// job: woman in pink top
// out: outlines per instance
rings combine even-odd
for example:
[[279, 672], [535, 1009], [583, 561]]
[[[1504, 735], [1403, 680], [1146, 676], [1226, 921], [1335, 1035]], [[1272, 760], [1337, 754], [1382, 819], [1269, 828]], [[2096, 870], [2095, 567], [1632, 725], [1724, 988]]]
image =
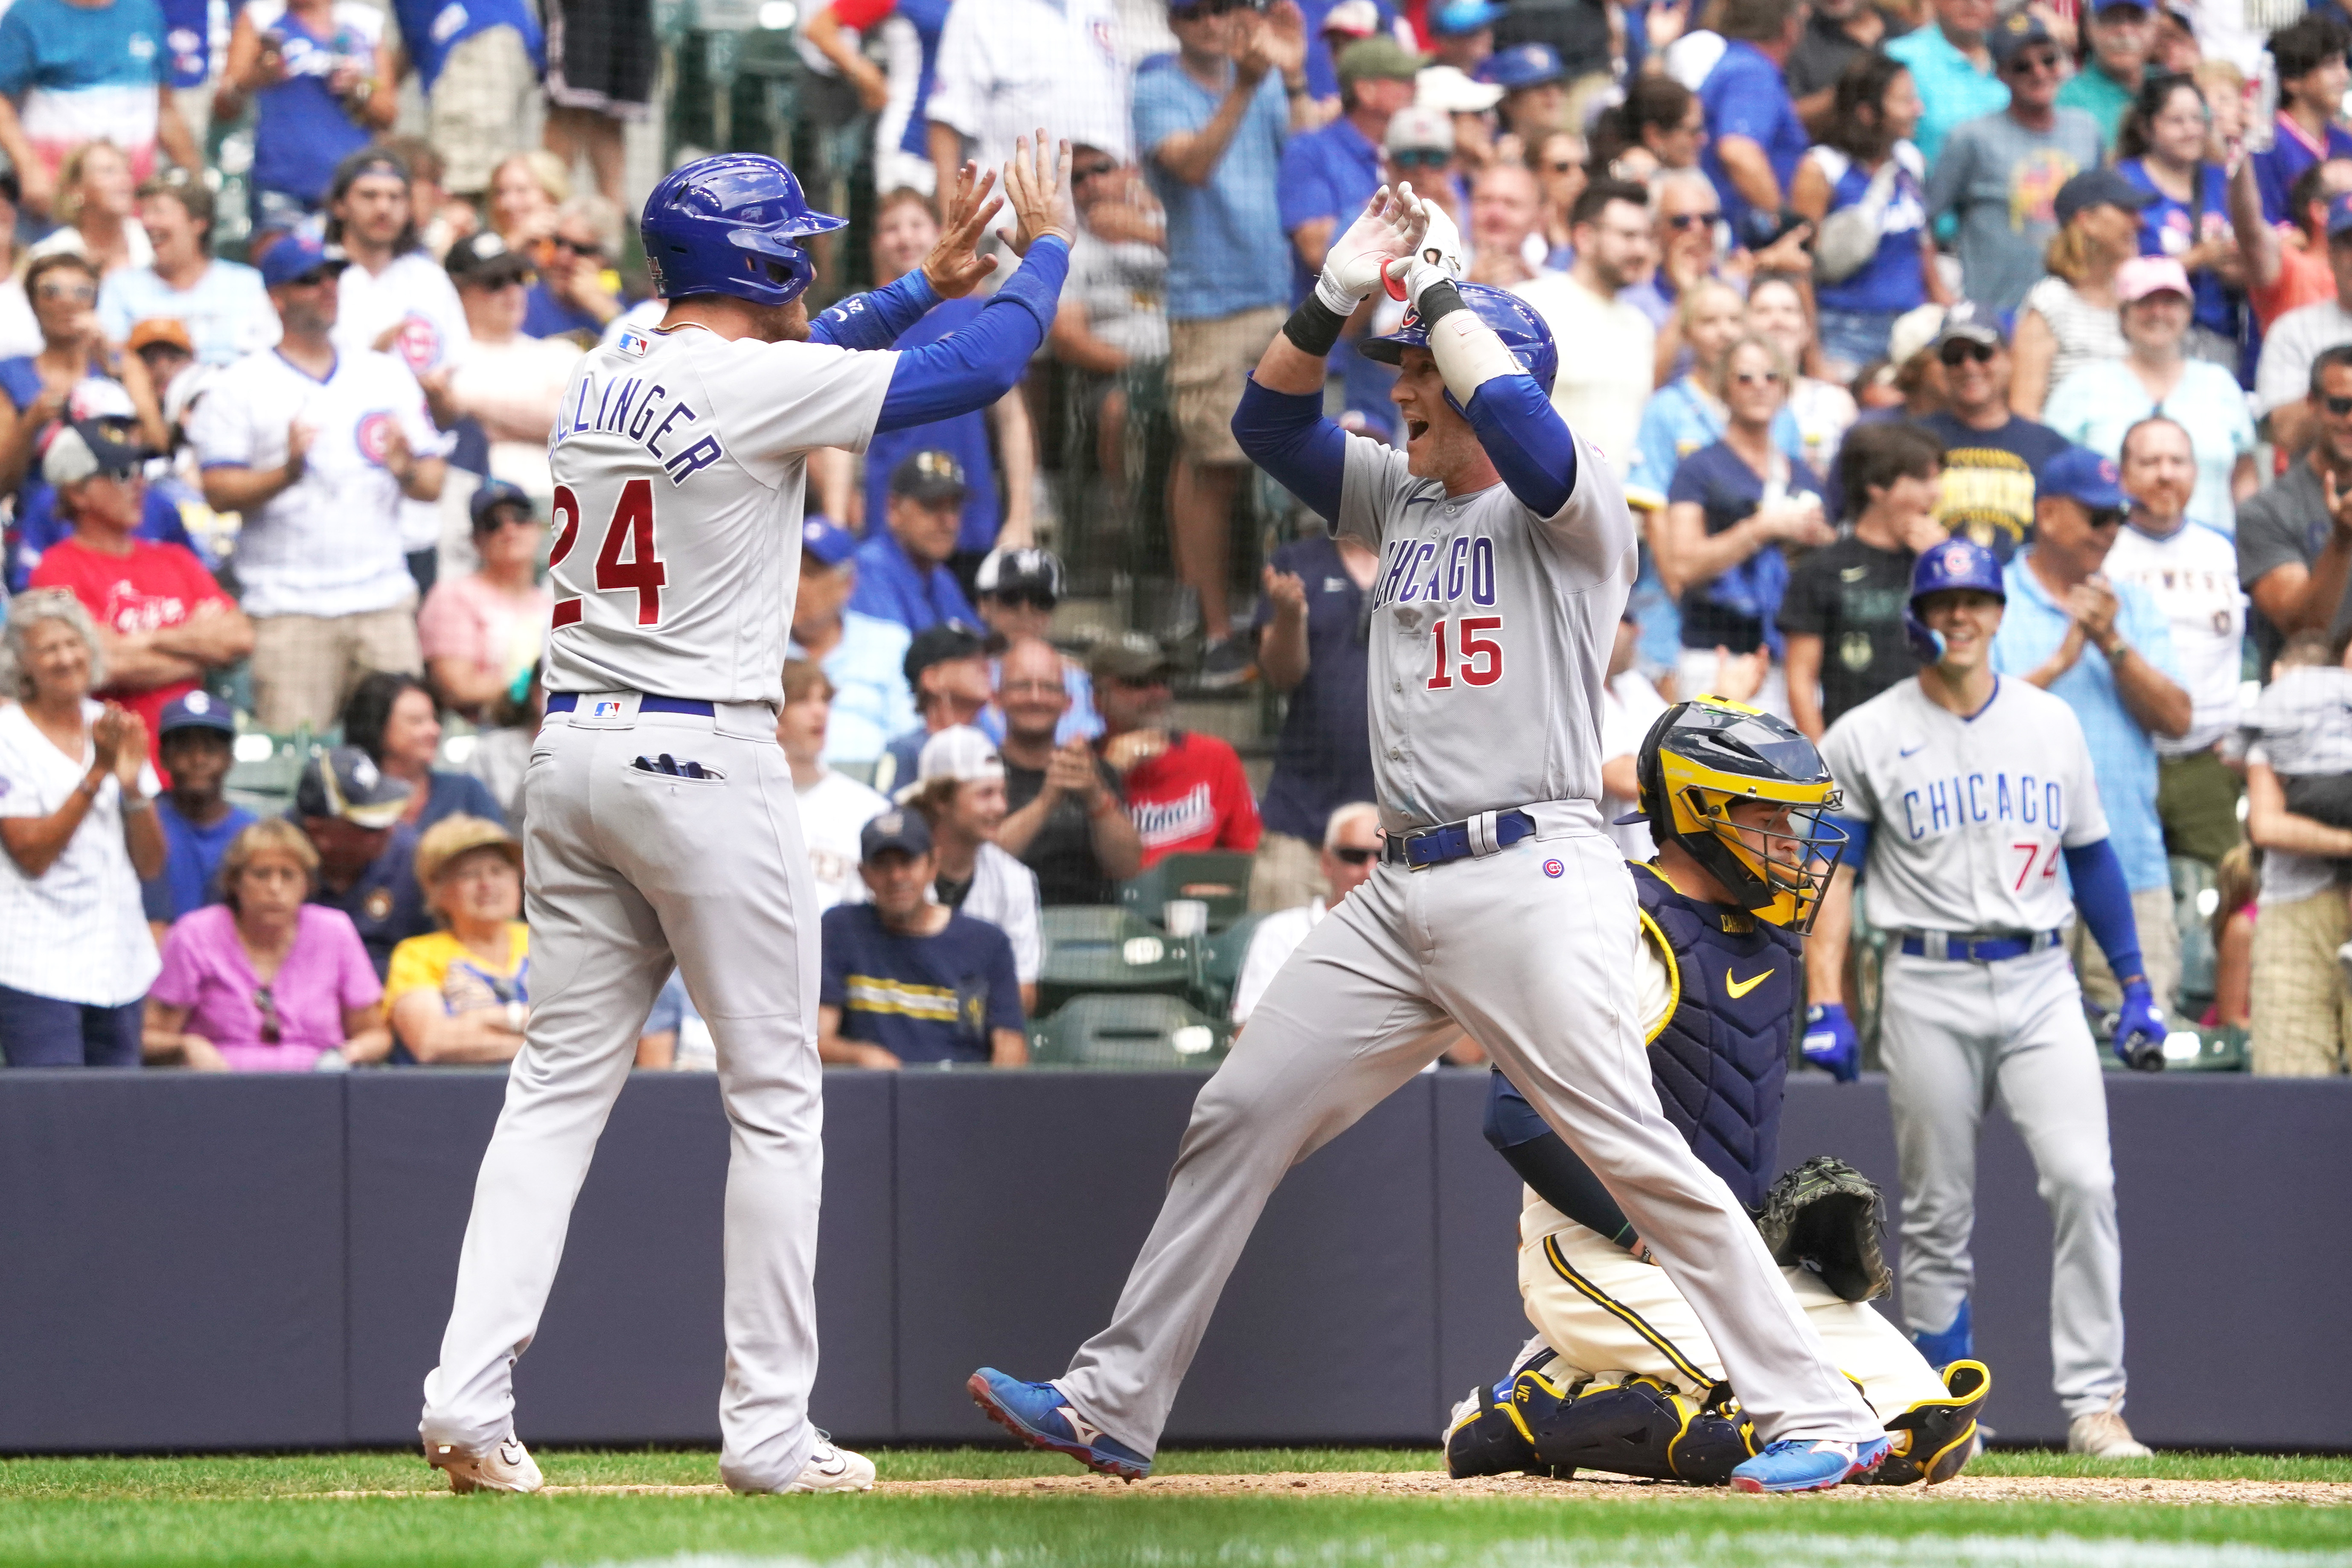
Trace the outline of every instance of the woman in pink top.
[[194, 910], [173, 924], [163, 944], [161, 973], [150, 991], [145, 1016], [144, 1052], [149, 1062], [175, 1060], [198, 1071], [310, 1071], [331, 1055], [343, 1064], [377, 1061], [388, 1054], [392, 1037], [381, 1011], [382, 986], [348, 915], [305, 900], [315, 883], [318, 855], [300, 828], [282, 819], [268, 819], [247, 827], [225, 852], [218, 873], [226, 903]]

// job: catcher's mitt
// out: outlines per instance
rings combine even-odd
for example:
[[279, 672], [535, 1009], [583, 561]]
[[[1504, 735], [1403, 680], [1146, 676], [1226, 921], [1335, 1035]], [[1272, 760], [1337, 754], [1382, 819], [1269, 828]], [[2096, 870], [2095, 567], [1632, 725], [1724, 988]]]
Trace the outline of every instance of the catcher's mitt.
[[1893, 1281], [1883, 1254], [1884, 1205], [1880, 1190], [1859, 1170], [1832, 1156], [1816, 1156], [1781, 1175], [1769, 1191], [1756, 1222], [1769, 1248], [1781, 1267], [1809, 1267], [1841, 1298], [1853, 1302], [1871, 1300], [1889, 1292]]

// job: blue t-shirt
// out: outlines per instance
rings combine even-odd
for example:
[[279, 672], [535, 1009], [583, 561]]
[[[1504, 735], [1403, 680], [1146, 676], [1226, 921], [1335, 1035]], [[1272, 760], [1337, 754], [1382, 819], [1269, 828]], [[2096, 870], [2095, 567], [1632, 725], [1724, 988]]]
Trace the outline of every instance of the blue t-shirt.
[[223, 855], [239, 832], [257, 820], [252, 813], [234, 805], [221, 820], [211, 826], [196, 826], [180, 814], [168, 792], [155, 798], [154, 808], [166, 842], [166, 860], [163, 874], [142, 886], [146, 919], [168, 923], [208, 904], [224, 901], [214, 879]]
[[556, 299], [543, 280], [535, 280], [526, 293], [526, 311], [520, 329], [526, 337], [545, 338], [573, 332], [585, 332], [600, 340], [604, 326], [588, 313]]
[[919, 72], [906, 129], [900, 141], [900, 150], [919, 156], [929, 157], [927, 104], [936, 79], [936, 66], [941, 36], [951, 0], [898, 0], [893, 14], [907, 19], [916, 30], [920, 51]]
[[[1769, 643], [1778, 664], [1782, 652], [1782, 637], [1776, 622], [1789, 576], [1787, 558], [1779, 547], [1769, 545], [1709, 582], [1690, 586], [1681, 597], [1682, 646], [1703, 650], [1720, 646], [1736, 654], [1752, 654], [1760, 644]], [[1718, 442], [1688, 456], [1679, 467], [1668, 492], [1669, 503], [1696, 503], [1703, 509], [1707, 535], [1719, 534], [1756, 512], [1763, 499], [1767, 481], [1726, 443]], [[1790, 495], [1822, 494], [1822, 483], [1801, 460], [1789, 457], [1785, 489]]]
[[889, 1050], [906, 1063], [989, 1062], [992, 1030], [1021, 1030], [1024, 1023], [1011, 942], [1002, 928], [952, 911], [940, 932], [926, 938], [888, 932], [871, 903], [835, 906], [823, 916], [821, 1005], [842, 1008], [841, 1036]]
[[[2200, 212], [2163, 193], [2147, 172], [2145, 159], [2134, 158], [2117, 163], [2117, 173], [2157, 198], [2140, 213], [2140, 254], [2179, 258], [2198, 244], [2212, 238], [2227, 238], [2232, 232], [2228, 208], [2226, 174], [2220, 167], [2207, 163], [2199, 165], [2202, 199]], [[2211, 268], [2192, 274], [2195, 323], [2233, 339], [2239, 331], [2239, 301]]]
[[[1368, 713], [1369, 631], [1367, 595], [1349, 575], [1337, 545], [1328, 536], [1319, 534], [1282, 545], [1270, 558], [1273, 571], [1298, 575], [1305, 584], [1309, 665], [1303, 681], [1292, 690], [1260, 812], [1265, 828], [1321, 845], [1330, 813], [1343, 804], [1374, 798]], [[1272, 601], [1262, 596], [1255, 626], [1260, 629], [1273, 623]]]
[[[1817, 298], [1822, 308], [1851, 311], [1903, 312], [1926, 301], [1922, 262], [1922, 235], [1927, 224], [1924, 161], [1909, 142], [1901, 142], [1892, 153], [1895, 173], [1878, 227], [1879, 244], [1869, 262], [1836, 283], [1817, 282]], [[1874, 176], [1842, 152], [1824, 146], [1812, 153], [1824, 174], [1833, 174], [1830, 213], [1863, 204]]]
[[942, 565], [920, 572], [905, 553], [883, 520], [877, 518], [855, 556], [857, 579], [847, 608], [907, 627], [908, 633], [917, 633], [943, 620], [960, 619], [977, 628], [981, 620], [951, 572]]
[[280, 324], [257, 269], [243, 264], [215, 258], [187, 291], [176, 290], [152, 268], [117, 270], [102, 282], [96, 308], [99, 322], [112, 342], [122, 342], [137, 322], [154, 316], [179, 320], [188, 330], [196, 358], [206, 364], [226, 365], [279, 341]]
[[[170, 74], [163, 13], [157, 0], [119, 0], [96, 7], [69, 4], [68, 0], [16, 0], [0, 21], [0, 94], [19, 100], [25, 132], [37, 145], [63, 145], [86, 140], [109, 123], [153, 125], [157, 88]], [[152, 142], [148, 140], [127, 150], [136, 158]]]
[[2300, 126], [2283, 109], [2277, 115], [2275, 138], [2272, 148], [2251, 155], [2264, 218], [2273, 224], [2297, 223], [2299, 216], [2290, 211], [2290, 194], [2297, 178], [2316, 162], [2352, 156], [2352, 132], [2336, 123], [2327, 124], [2324, 145], [2315, 147]]
[[[162, 0], [169, 59], [169, 84], [179, 90], [202, 86], [210, 79], [210, 0]], [[232, 26], [243, 0], [229, 0], [228, 14]]]
[[1811, 144], [1779, 68], [1750, 42], [1733, 38], [1702, 84], [1698, 95], [1704, 107], [1708, 141], [1702, 153], [1702, 167], [1717, 190], [1723, 212], [1734, 234], [1746, 241], [1750, 204], [1738, 192], [1719, 157], [1721, 139], [1734, 134], [1755, 142], [1764, 152], [1786, 200], [1799, 162]]
[[431, 93], [452, 49], [458, 44], [480, 33], [500, 26], [513, 26], [520, 35], [536, 70], [544, 70], [544, 39], [532, 6], [524, 0], [391, 0], [404, 48], [414, 63], [424, 92]]
[[[937, 448], [950, 453], [963, 468], [968, 484], [956, 548], [959, 552], [983, 553], [993, 547], [1002, 522], [986, 410], [976, 410], [933, 423], [877, 433], [868, 446], [866, 467], [866, 511], [869, 531], [882, 526], [887, 518], [890, 473], [903, 458], [921, 450]], [[936, 305], [898, 337], [891, 347], [901, 352], [923, 348], [970, 324], [988, 301], [978, 294]]]
[[1134, 79], [1133, 123], [1150, 184], [1165, 211], [1168, 255], [1166, 313], [1171, 321], [1209, 320], [1286, 302], [1290, 297], [1290, 249], [1282, 226], [1277, 187], [1288, 120], [1287, 100], [1280, 73], [1269, 70], [1208, 181], [1192, 186], [1170, 174], [1152, 153], [1171, 136], [1198, 131], [1211, 120], [1224, 93], [1202, 89], [1184, 71], [1176, 54], [1164, 54], [1142, 61]]
[[427, 801], [414, 827], [420, 834], [445, 818], [456, 815], [473, 816], [505, 826], [505, 814], [486, 784], [473, 774], [435, 771], [430, 773]]
[[313, 208], [325, 198], [341, 159], [372, 141], [372, 130], [355, 122], [328, 86], [333, 73], [350, 64], [373, 75], [374, 42], [354, 28], [331, 26], [322, 35], [304, 27], [288, 10], [279, 14], [265, 31], [280, 41], [286, 79], [257, 93], [252, 180], [257, 188], [287, 195]]
[[[1347, 228], [1381, 184], [1381, 152], [1344, 115], [1318, 130], [1291, 138], [1281, 152], [1278, 206], [1282, 229], [1288, 236], [1306, 223], [1320, 218], [1336, 219], [1331, 239]], [[1292, 247], [1293, 298], [1301, 299], [1315, 286], [1316, 273], [1307, 268]]]

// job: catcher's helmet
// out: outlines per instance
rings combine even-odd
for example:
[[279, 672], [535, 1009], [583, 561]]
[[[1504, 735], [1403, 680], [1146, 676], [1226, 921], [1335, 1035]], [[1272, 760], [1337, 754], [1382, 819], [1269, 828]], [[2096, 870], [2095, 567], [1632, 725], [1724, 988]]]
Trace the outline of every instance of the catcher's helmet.
[[1972, 540], [1958, 534], [1923, 552], [1915, 563], [1911, 594], [1904, 618], [1905, 632], [1915, 654], [1924, 662], [1934, 663], [1942, 657], [1941, 640], [1918, 616], [1919, 601], [1932, 594], [1956, 590], [1972, 590], [1990, 595], [2005, 603], [2006, 594], [2001, 568], [1990, 551]]
[[[1553, 335], [1544, 318], [1515, 292], [1486, 285], [1461, 281], [1455, 286], [1465, 306], [1499, 336], [1516, 362], [1536, 380], [1548, 396], [1551, 393], [1559, 364], [1559, 353]], [[1403, 348], [1427, 346], [1428, 339], [1417, 310], [1409, 307], [1396, 332], [1366, 340], [1359, 350], [1366, 358], [1392, 365], [1401, 363]]]
[[814, 266], [802, 240], [845, 226], [847, 219], [812, 211], [792, 170], [775, 158], [749, 153], [726, 153], [698, 160], [669, 174], [648, 197], [640, 224], [643, 246], [655, 291], [667, 300], [709, 293], [731, 295], [761, 305], [783, 305], [797, 298], [814, 279]]
[[[1801, 932], [1809, 931], [1845, 845], [1845, 832], [1822, 819], [1840, 803], [1840, 792], [1814, 745], [1786, 721], [1754, 708], [1707, 695], [1673, 706], [1652, 725], [1636, 757], [1640, 811], [1655, 840], [1678, 844], [1758, 918]], [[1760, 800], [1790, 806], [1789, 831], [1733, 824], [1727, 807], [1739, 800]]]

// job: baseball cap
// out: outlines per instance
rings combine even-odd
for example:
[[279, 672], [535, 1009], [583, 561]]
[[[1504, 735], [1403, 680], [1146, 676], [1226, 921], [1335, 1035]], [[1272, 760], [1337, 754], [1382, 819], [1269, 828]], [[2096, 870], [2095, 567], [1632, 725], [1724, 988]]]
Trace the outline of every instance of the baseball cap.
[[860, 832], [860, 862], [871, 864], [886, 852], [898, 851], [915, 858], [929, 853], [933, 844], [929, 826], [919, 813], [904, 808], [887, 811], [867, 821]]
[[835, 567], [851, 558], [860, 546], [857, 538], [823, 515], [810, 515], [804, 521], [802, 531], [802, 546], [804, 552], [814, 555], [826, 567]]
[[983, 732], [969, 725], [952, 725], [933, 734], [925, 742], [919, 755], [916, 781], [898, 793], [902, 803], [933, 779], [947, 778], [961, 783], [1005, 778], [1005, 770], [997, 747]]
[[364, 751], [353, 746], [339, 746], [314, 753], [301, 773], [294, 796], [294, 814], [300, 818], [339, 818], [366, 829], [387, 829], [397, 822], [412, 792], [408, 783], [384, 774]]
[[2061, 186], [2053, 201], [2053, 214], [2062, 226], [2080, 213], [2098, 205], [2114, 205], [2128, 212], [2139, 212], [2157, 199], [2154, 193], [2137, 185], [2115, 170], [2102, 167], [2079, 172]]
[[1564, 79], [1565, 72], [1557, 52], [1549, 44], [1529, 41], [1496, 53], [1479, 65], [1475, 79], [1512, 91]]
[[1997, 313], [1988, 307], [1975, 301], [1961, 301], [1946, 311], [1940, 327], [1934, 335], [1933, 345], [1939, 348], [1948, 342], [1969, 342], [1995, 348], [2004, 346], [2006, 338]]
[[2021, 7], [2005, 17], [1985, 35], [1987, 47], [1993, 58], [1997, 72], [2005, 69], [2018, 52], [2035, 44], [2054, 44], [2054, 40], [2046, 25], [2039, 16]]
[[418, 840], [414, 853], [413, 870], [419, 886], [428, 891], [445, 868], [461, 856], [478, 848], [495, 847], [520, 870], [522, 865], [523, 848], [506, 828], [486, 818], [458, 813], [443, 819], [425, 831]]
[[1339, 55], [1335, 70], [1342, 86], [1366, 79], [1413, 80], [1427, 61], [1425, 57], [1402, 47], [1393, 38], [1377, 34], [1348, 45]]
[[1368, 37], [1379, 31], [1379, 11], [1373, 0], [1339, 0], [1325, 15], [1319, 30], [1325, 34], [1339, 34], [1350, 38]]
[[1429, 151], [1452, 154], [1455, 145], [1453, 123], [1449, 114], [1416, 104], [1397, 110], [1391, 118], [1383, 137], [1383, 149], [1390, 153], [1410, 151]]
[[1064, 595], [1064, 574], [1061, 563], [1052, 552], [1039, 547], [1000, 548], [992, 551], [982, 562], [973, 581], [976, 593], [982, 595], [1007, 595], [1024, 591], [1058, 602]]
[[920, 672], [939, 663], [977, 657], [986, 652], [987, 643], [982, 634], [962, 621], [951, 620], [936, 624], [915, 635], [902, 662], [902, 671], [910, 688], [916, 688]]
[[1437, 37], [1456, 37], [1475, 32], [1492, 26], [1507, 13], [1507, 7], [1486, 0], [1452, 0], [1449, 4], [1432, 7], [1427, 14], [1428, 31]]
[[1493, 109], [1504, 94], [1503, 87], [1475, 80], [1454, 66], [1438, 65], [1426, 68], [1416, 76], [1416, 105], [1446, 113], [1482, 113]]
[[236, 733], [234, 717], [228, 705], [198, 689], [190, 691], [165, 705], [159, 715], [157, 732], [159, 738], [184, 730], [205, 730], [230, 736]]
[[2139, 256], [2126, 260], [2117, 268], [2114, 285], [2119, 303], [2130, 303], [2168, 290], [2186, 298], [2193, 297], [2185, 269], [2177, 258], [2162, 256]]
[[273, 289], [298, 281], [325, 268], [339, 273], [348, 263], [339, 247], [330, 248], [321, 238], [299, 230], [289, 232], [264, 252], [258, 265], [266, 287]]
[[472, 531], [487, 532], [493, 524], [492, 513], [498, 507], [509, 505], [520, 507], [527, 517], [535, 517], [536, 510], [529, 495], [517, 483], [495, 478], [486, 478], [468, 500]]
[[2119, 6], [2126, 6], [2151, 12], [2158, 8], [2148, 0], [2091, 0], [2090, 9], [2095, 14], [2101, 14]]
[[125, 346], [133, 353], [154, 344], [167, 344], [191, 355], [195, 352], [186, 326], [178, 319], [164, 317], [152, 317], [138, 321], [131, 327]]
[[149, 455], [145, 448], [120, 438], [98, 419], [79, 419], [58, 426], [44, 447], [40, 475], [50, 486], [69, 486], [103, 473], [124, 479], [140, 470]]
[[496, 287], [509, 281], [531, 276], [535, 269], [527, 258], [510, 248], [498, 233], [485, 229], [454, 242], [445, 257], [445, 267], [454, 284]]
[[890, 473], [889, 492], [926, 501], [962, 497], [968, 487], [964, 469], [951, 454], [933, 447], [915, 452], [899, 461]]
[[1134, 684], [1167, 679], [1175, 674], [1175, 666], [1158, 641], [1145, 633], [1129, 632], [1101, 643], [1092, 652], [1087, 660], [1089, 673], [1095, 679], [1114, 679]]
[[2071, 446], [2048, 459], [2036, 474], [2037, 493], [2043, 497], [2063, 495], [2094, 510], [2123, 510], [2130, 504], [2120, 486], [2118, 468], [2114, 459], [2081, 446]]

